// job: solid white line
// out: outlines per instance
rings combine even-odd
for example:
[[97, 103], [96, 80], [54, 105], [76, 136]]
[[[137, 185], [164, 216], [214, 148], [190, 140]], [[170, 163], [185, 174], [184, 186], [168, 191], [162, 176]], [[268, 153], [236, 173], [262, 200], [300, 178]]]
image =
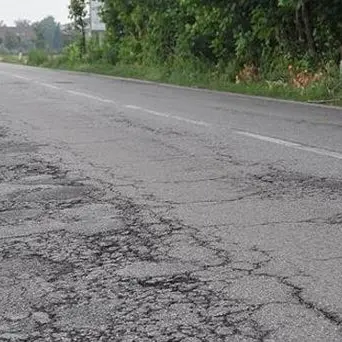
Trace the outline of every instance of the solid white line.
[[117, 104], [116, 103], [116, 102], [112, 100], [105, 99], [100, 97], [89, 94], [88, 94], [81, 92], [69, 90], [67, 92], [70, 94], [83, 97], [94, 100], [99, 101], [105, 103]]
[[303, 145], [303, 144], [293, 142], [275, 138], [247, 132], [243, 131], [234, 130], [234, 133], [263, 141], [264, 141], [296, 149], [317, 154], [320, 155], [330, 157], [337, 159], [342, 160], [342, 154], [337, 152], [332, 151], [325, 149]]
[[165, 113], [159, 112], [153, 110], [145, 109], [145, 108], [133, 105], [126, 105], [123, 107], [130, 109], [142, 111], [156, 116], [173, 119], [179, 121], [181, 121], [189, 123], [196, 125], [205, 126], [209, 126], [211, 125], [207, 123], [202, 121], [199, 121], [188, 119], [184, 117], [176, 116]]

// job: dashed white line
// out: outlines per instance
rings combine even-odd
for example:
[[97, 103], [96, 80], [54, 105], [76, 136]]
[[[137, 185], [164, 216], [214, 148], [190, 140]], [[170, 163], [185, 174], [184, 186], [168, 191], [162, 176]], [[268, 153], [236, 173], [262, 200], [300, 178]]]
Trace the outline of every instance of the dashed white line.
[[12, 74], [11, 73], [12, 76], [18, 79], [19, 79], [27, 81], [31, 81], [31, 79], [20, 75]]
[[45, 87], [56, 90], [61, 90], [61, 88], [57, 86], [51, 84], [40, 82], [35, 82], [38, 84]]
[[141, 107], [133, 105], [126, 105], [123, 107], [130, 109], [142, 111], [153, 115], [161, 117], [168, 118], [189, 123], [191, 124], [209, 127], [210, 125], [211, 124], [201, 121], [199, 121], [188, 119], [184, 117], [177, 116], [152, 110], [151, 110]]
[[[295, 149], [313, 153], [320, 155], [342, 160], [342, 153], [337, 152], [315, 147], [308, 146], [298, 143], [280, 139], [249, 132], [237, 130], [233, 130], [234, 133], [243, 136], [267, 142]], [[125, 105], [122, 107], [129, 109], [141, 111], [156, 116], [180, 121], [199, 126], [209, 127], [212, 125], [206, 122], [194, 120], [179, 116], [169, 114], [148, 109], [134, 105]], [[105, 103], [117, 105], [117, 103], [113, 100], [106, 99], [98, 96], [77, 91], [64, 89], [51, 84], [37, 81], [34, 81], [35, 83], [45, 87], [57, 90], [64, 90], [68, 93], [77, 96], [79, 96]], [[24, 76], [19, 75], [15, 74], [11, 74], [4, 72], [0, 72], [3, 74], [8, 74], [13, 77], [27, 81], [32, 82], [33, 80]]]
[[171, 117], [170, 116], [169, 114], [165, 113], [158, 112], [153, 110], [146, 109], [138, 106], [132, 105], [125, 105], [124, 107], [128, 109], [138, 110], [141, 111], [157, 116], [167, 118]]
[[237, 134], [248, 137], [267, 142], [288, 147], [295, 149], [313, 153], [320, 155], [342, 160], [342, 154], [337, 152], [332, 151], [325, 149], [315, 147], [307, 146], [302, 144], [289, 141], [271, 137], [243, 131], [235, 130], [234, 129], [234, 133]]
[[211, 126], [209, 123], [202, 121], [200, 121], [189, 119], [182, 117], [176, 116], [172, 116], [172, 118], [177, 120], [189, 123], [196, 125], [208, 127]]
[[94, 100], [105, 103], [116, 104], [116, 102], [112, 100], [107, 99], [97, 96], [85, 93], [71, 90], [67, 90], [68, 93], [74, 95], [83, 97]]

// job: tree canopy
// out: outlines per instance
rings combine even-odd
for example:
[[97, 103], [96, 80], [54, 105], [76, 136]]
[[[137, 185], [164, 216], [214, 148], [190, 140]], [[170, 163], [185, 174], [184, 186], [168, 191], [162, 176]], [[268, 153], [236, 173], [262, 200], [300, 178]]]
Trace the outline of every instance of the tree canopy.
[[103, 0], [103, 18], [107, 27], [107, 33], [112, 45], [117, 47], [117, 53], [138, 60], [144, 58], [165, 62], [176, 56], [184, 56], [200, 60], [214, 65], [224, 64], [235, 59], [239, 64], [252, 63], [260, 66], [279, 56], [299, 59], [304, 58], [314, 63], [324, 60], [337, 60], [340, 46], [342, 46], [342, 0], [128, 0]]
[[51, 51], [59, 51], [62, 46], [62, 35], [60, 26], [55, 20], [54, 16], [48, 16], [39, 22], [32, 24], [36, 34], [36, 47], [41, 49], [45, 49]]
[[82, 56], [86, 51], [86, 29], [87, 23], [86, 25], [87, 7], [87, 1], [85, 0], [70, 0], [69, 9], [69, 17], [72, 19], [75, 29], [80, 32], [81, 36], [81, 47], [80, 51]]

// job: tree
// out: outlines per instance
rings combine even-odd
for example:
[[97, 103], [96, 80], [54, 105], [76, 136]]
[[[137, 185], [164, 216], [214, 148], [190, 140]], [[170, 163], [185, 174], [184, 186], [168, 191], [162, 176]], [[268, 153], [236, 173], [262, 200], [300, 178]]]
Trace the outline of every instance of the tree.
[[53, 40], [53, 49], [56, 51], [60, 51], [62, 48], [62, 34], [60, 24], [58, 24], [55, 29]]
[[291, 8], [295, 14], [295, 19], [296, 27], [298, 35], [299, 42], [306, 42], [309, 53], [314, 57], [316, 54], [316, 50], [311, 22], [311, 16], [309, 4], [310, 0], [279, 0], [279, 5], [282, 6]]
[[86, 0], [70, 0], [69, 9], [69, 16], [71, 20], [73, 20], [74, 25], [76, 30], [81, 34], [80, 50], [81, 58], [86, 52], [86, 25], [87, 27], [86, 20], [87, 13], [86, 6], [87, 8]]
[[262, 72], [266, 71], [271, 77], [286, 77], [284, 72], [279, 73], [279, 66], [287, 73], [287, 66], [294, 63], [304, 69], [326, 66], [328, 61], [337, 60], [340, 52], [342, 56], [342, 11], [341, 0], [171, 0], [101, 0], [103, 6], [102, 17], [106, 25], [107, 46], [117, 57], [114, 61], [121, 60], [127, 63], [159, 63], [163, 65], [181, 61], [207, 69], [233, 70], [240, 69], [246, 64], [257, 66]]
[[19, 37], [15, 34], [9, 31], [7, 31], [5, 35], [4, 42], [5, 47], [9, 50], [14, 50], [18, 48], [20, 44], [20, 42]]
[[48, 16], [41, 20], [41, 21], [34, 24], [34, 29], [36, 33], [37, 38], [36, 42], [36, 46], [41, 49], [54, 50], [55, 40], [56, 31], [58, 27], [58, 24], [53, 16]]
[[40, 22], [37, 22], [32, 25], [34, 31], [36, 35], [35, 45], [37, 49], [45, 49], [46, 45], [45, 42], [44, 33], [40, 24]]
[[62, 47], [70, 45], [73, 42], [77, 40], [78, 36], [78, 32], [76, 32], [73, 24], [68, 24], [64, 26], [63, 29], [61, 27], [61, 33]]
[[34, 32], [30, 21], [25, 19], [19, 19], [15, 21], [16, 33], [17, 36], [19, 41], [19, 48], [26, 51], [33, 47], [34, 43]]
[[29, 20], [23, 19], [19, 19], [15, 21], [15, 26], [16, 26], [18, 30], [23, 31], [29, 29], [31, 26], [31, 22]]
[[[1, 19], [0, 21], [0, 28], [1, 28], [5, 26], [3, 21]], [[0, 47], [4, 42], [4, 40], [1, 36], [0, 39]]]

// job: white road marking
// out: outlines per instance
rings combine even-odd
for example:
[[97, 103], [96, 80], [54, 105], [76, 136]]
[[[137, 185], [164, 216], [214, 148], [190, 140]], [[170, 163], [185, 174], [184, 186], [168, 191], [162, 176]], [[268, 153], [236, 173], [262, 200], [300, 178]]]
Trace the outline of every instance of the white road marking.
[[209, 127], [210, 125], [211, 124], [201, 121], [199, 121], [188, 119], [184, 117], [176, 116], [165, 113], [159, 112], [153, 110], [145, 109], [145, 108], [133, 105], [126, 105], [123, 107], [130, 109], [142, 111], [156, 116], [168, 118], [193, 124], [196, 125], [205, 126]]
[[202, 121], [193, 120], [182, 117], [176, 116], [172, 116], [172, 118], [177, 120], [182, 121], [196, 125], [208, 127], [211, 126], [209, 123]]
[[126, 105], [123, 107], [130, 109], [136, 110], [143, 111], [150, 114], [161, 117], [169, 118], [171, 116], [168, 114], [159, 112], [143, 108], [138, 106], [132, 105]]
[[45, 87], [57, 90], [61, 90], [61, 88], [57, 86], [51, 84], [40, 82], [35, 82], [38, 84]]
[[71, 90], [67, 90], [68, 93], [74, 95], [83, 97], [94, 100], [99, 101], [105, 103], [116, 104], [116, 102], [112, 100], [107, 99], [97, 96], [85, 93]]
[[337, 152], [332, 151], [325, 149], [315, 147], [307, 146], [302, 144], [284, 140], [270, 137], [257, 134], [243, 131], [234, 130], [234, 133], [237, 134], [248, 137], [271, 143], [272, 143], [295, 149], [313, 153], [324, 156], [326, 156], [341, 160], [342, 160], [342, 154]]
[[31, 79], [20, 75], [12, 74], [13, 77], [23, 80], [27, 81], [31, 81]]
[[[295, 149], [313, 153], [320, 155], [342, 160], [342, 153], [331, 151], [326, 149], [308, 146], [302, 144], [280, 139], [249, 132], [237, 130], [233, 130], [234, 133], [243, 136], [267, 142]], [[206, 122], [194, 120], [179, 116], [172, 115], [165, 113], [156, 111], [133, 105], [125, 105], [122, 107], [129, 109], [142, 111], [149, 114], [160, 117], [168, 118], [192, 124], [206, 127], [210, 127], [212, 125]], [[94, 95], [81, 92], [77, 91], [69, 90], [52, 85], [44, 82], [34, 81], [36, 84], [53, 89], [58, 90], [64, 90], [68, 93], [74, 95], [83, 97], [101, 102], [106, 103], [117, 105], [115, 101], [99, 97]], [[15, 74], [11, 74], [4, 72], [0, 72], [3, 74], [8, 74], [13, 77], [27, 81], [33, 81], [29, 78], [19, 75]]]

